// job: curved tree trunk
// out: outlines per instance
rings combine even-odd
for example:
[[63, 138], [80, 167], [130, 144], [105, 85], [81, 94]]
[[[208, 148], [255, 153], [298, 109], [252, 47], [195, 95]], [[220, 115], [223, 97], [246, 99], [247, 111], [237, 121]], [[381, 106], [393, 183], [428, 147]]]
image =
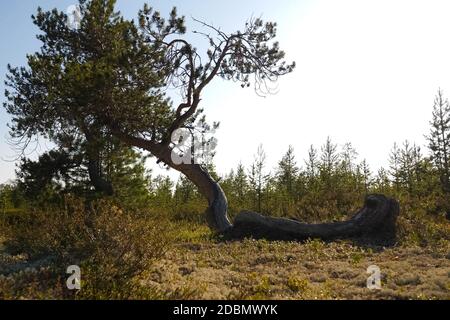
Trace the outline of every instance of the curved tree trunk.
[[227, 213], [228, 207], [227, 199], [224, 192], [220, 186], [201, 165], [175, 165], [171, 166], [182, 173], [192, 182], [197, 186], [201, 194], [205, 196], [208, 201], [208, 207], [205, 213], [207, 222], [210, 228], [220, 233], [224, 233], [230, 230], [232, 226]]
[[211, 176], [205, 168], [197, 164], [182, 164], [178, 165], [173, 162], [171, 156], [172, 150], [165, 144], [160, 144], [123, 134], [117, 131], [113, 133], [124, 142], [139, 148], [149, 151], [162, 162], [185, 175], [189, 180], [195, 184], [199, 191], [208, 201], [208, 207], [205, 213], [206, 219], [208, 224], [211, 229], [220, 233], [224, 233], [230, 230], [232, 226], [228, 216], [228, 203], [225, 194], [220, 186]]
[[307, 224], [288, 219], [269, 217], [252, 212], [242, 212], [236, 217], [234, 226], [230, 222], [227, 212], [227, 199], [221, 187], [210, 175], [205, 168], [197, 164], [184, 164], [178, 165], [173, 162], [171, 156], [172, 151], [167, 145], [154, 143], [138, 138], [117, 134], [124, 142], [149, 151], [162, 162], [182, 173], [197, 186], [201, 194], [205, 196], [209, 205], [206, 211], [206, 219], [209, 225], [213, 230], [233, 238], [241, 238], [245, 237], [264, 238], [274, 240], [304, 240], [310, 238], [319, 238], [327, 240], [343, 238], [364, 238], [372, 242], [391, 242], [395, 239], [396, 227], [396, 220], [399, 213], [399, 206], [397, 201], [381, 195], [370, 195], [366, 198], [364, 207], [348, 221], [322, 224]]

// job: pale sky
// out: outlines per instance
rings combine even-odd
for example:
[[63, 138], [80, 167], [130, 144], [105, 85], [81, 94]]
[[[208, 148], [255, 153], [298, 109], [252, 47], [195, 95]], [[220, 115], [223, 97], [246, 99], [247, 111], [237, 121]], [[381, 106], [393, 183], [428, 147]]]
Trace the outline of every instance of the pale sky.
[[[149, 2], [157, 9], [167, 13], [173, 5], [179, 7], [179, 13], [188, 16], [188, 26], [192, 26], [191, 16], [197, 17], [229, 31], [236, 31], [244, 25], [246, 19], [253, 15], [278, 22], [280, 46], [286, 51], [288, 60], [296, 60], [297, 67], [294, 73], [280, 79], [278, 94], [264, 98], [259, 97], [250, 89], [242, 90], [238, 84], [216, 80], [205, 94], [202, 102], [208, 119], [222, 122], [216, 136], [219, 142], [215, 161], [219, 173], [225, 173], [242, 161], [244, 165], [249, 165], [258, 146], [262, 143], [267, 154], [269, 169], [275, 166], [290, 144], [295, 148], [298, 163], [302, 164], [310, 144], [321, 146], [328, 135], [338, 144], [352, 142], [362, 158], [366, 158], [373, 171], [387, 164], [388, 154], [394, 143], [408, 139], [426, 147], [424, 135], [428, 133], [434, 96], [440, 86], [450, 96], [450, 1], [438, 0], [379, 0], [257, 1], [199, 1], [160, 1]], [[13, 2], [3, 1], [0, 5], [1, 36], [0, 75], [3, 81], [7, 63], [23, 66], [26, 54], [37, 50], [39, 44], [35, 39], [36, 29], [29, 18], [39, 4], [47, 10], [56, 6], [64, 11], [73, 1], [30, 0]], [[6, 160], [14, 157], [14, 152], [6, 142], [8, 116], [0, 111], [0, 183], [14, 177], [14, 163]], [[137, 0], [118, 1], [120, 10], [128, 17], [133, 17], [145, 1]]]

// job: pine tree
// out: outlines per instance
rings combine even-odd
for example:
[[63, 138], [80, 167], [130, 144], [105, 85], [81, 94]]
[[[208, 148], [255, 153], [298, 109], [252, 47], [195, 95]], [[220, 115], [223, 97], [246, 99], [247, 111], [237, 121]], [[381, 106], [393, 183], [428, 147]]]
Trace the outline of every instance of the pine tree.
[[152, 182], [153, 186], [152, 187], [152, 206], [154, 210], [158, 210], [158, 213], [171, 213], [173, 200], [173, 191], [174, 183], [170, 178], [166, 176], [158, 175]]
[[416, 146], [416, 144], [411, 145], [409, 141], [405, 141], [403, 145], [403, 149], [401, 150], [400, 165], [400, 176], [401, 182], [406, 188], [410, 193], [413, 193], [417, 182], [417, 170], [420, 164], [421, 158], [420, 147]]
[[[147, 151], [167, 166], [186, 175], [199, 189], [211, 208], [205, 212], [209, 224], [212, 229], [222, 232], [230, 228], [231, 224], [227, 216], [227, 199], [221, 188], [202, 165], [174, 161], [172, 136], [180, 130], [191, 127], [201, 117], [203, 97], [215, 78], [237, 81], [244, 88], [254, 85], [257, 92], [264, 95], [272, 93], [269, 84], [294, 70], [296, 64], [285, 61], [285, 55], [276, 39], [277, 32], [276, 23], [264, 21], [258, 18], [248, 20], [243, 29], [227, 34], [217, 28], [201, 22], [197, 34], [205, 41], [204, 52], [199, 51], [186, 33], [185, 18], [177, 14], [175, 7], [166, 19], [157, 11], [146, 4], [138, 13], [138, 20], [128, 20], [116, 10], [116, 0], [79, 0], [80, 20], [77, 29], [68, 26], [66, 14], [55, 9], [48, 12], [39, 9], [33, 20], [40, 29], [38, 38], [43, 42], [39, 52], [28, 56], [27, 67], [15, 68], [9, 67], [7, 86], [12, 92], [7, 93], [6, 111], [12, 116], [11, 131], [14, 138], [27, 140], [40, 134], [58, 142], [59, 135], [69, 132], [71, 137], [83, 136], [90, 145], [98, 143], [96, 137], [103, 137], [100, 133], [112, 135], [128, 145]], [[105, 183], [98, 174], [97, 152], [91, 152], [91, 171], [95, 185], [100, 189]], [[167, 96], [167, 87], [180, 89], [181, 97], [178, 105], [174, 106]]]
[[111, 183], [114, 190], [114, 196], [124, 208], [135, 210], [143, 210], [150, 206], [150, 182], [151, 176], [145, 166], [146, 158], [140, 153], [122, 144], [118, 144], [105, 155], [105, 176]]
[[335, 168], [336, 168], [339, 161], [340, 156], [338, 152], [337, 151], [337, 145], [333, 143], [330, 137], [327, 137], [327, 139], [324, 145], [322, 146], [321, 151], [321, 160], [320, 165], [322, 173], [326, 175], [326, 176], [330, 176]]
[[450, 193], [450, 106], [448, 100], [444, 98], [442, 90], [439, 90], [436, 96], [434, 103], [432, 115], [431, 127], [429, 136], [427, 137], [429, 144], [429, 148], [431, 151], [431, 157], [439, 172], [442, 188], [446, 193]]
[[389, 174], [392, 178], [393, 179], [393, 183], [397, 192], [401, 191], [400, 190], [400, 162], [401, 152], [396, 142], [394, 145], [389, 155]]
[[295, 160], [294, 149], [290, 145], [286, 153], [279, 162], [276, 174], [276, 179], [278, 186], [278, 188], [282, 190], [286, 195], [292, 198], [295, 197], [294, 186], [299, 172], [299, 168], [298, 168]]
[[[54, 179], [64, 175], [67, 167], [79, 167], [81, 162], [85, 168], [91, 185], [97, 192], [109, 195], [115, 194], [112, 183], [108, 178], [105, 155], [109, 153], [111, 148], [117, 149], [119, 137], [113, 138], [111, 127], [134, 124], [140, 121], [148, 121], [154, 132], [151, 136], [155, 137], [160, 133], [161, 119], [173, 115], [170, 106], [157, 89], [164, 85], [162, 77], [150, 66], [160, 56], [158, 52], [146, 45], [145, 40], [133, 22], [123, 19], [115, 9], [115, 0], [97, 0], [89, 1], [81, 0], [79, 8], [82, 15], [79, 28], [73, 29], [66, 23], [66, 15], [56, 10], [46, 12], [39, 8], [37, 14], [32, 17], [34, 23], [41, 31], [38, 37], [42, 44], [40, 51], [28, 56], [28, 67], [15, 68], [8, 65], [6, 100], [4, 106], [12, 118], [11, 133], [12, 138], [27, 143], [33, 136], [42, 135], [49, 139], [56, 147], [54, 151], [60, 154], [49, 154], [46, 162], [29, 165], [50, 173]], [[99, 108], [102, 115], [109, 117], [115, 113], [114, 119], [100, 119], [91, 112], [93, 108]], [[49, 166], [50, 160], [66, 160], [60, 167]], [[140, 116], [136, 115], [137, 106], [146, 109]], [[124, 112], [124, 105], [134, 111]], [[46, 182], [43, 176], [40, 182]]]
[[384, 194], [388, 194], [390, 191], [391, 184], [390, 182], [389, 173], [386, 169], [382, 168], [380, 168], [375, 176], [373, 185], [376, 192]]
[[411, 144], [407, 139], [400, 148], [395, 143], [390, 155], [390, 173], [394, 180], [394, 185], [397, 192], [405, 191], [411, 194], [415, 193], [417, 191], [417, 187], [422, 177], [424, 161], [420, 147], [415, 144]]
[[342, 161], [341, 161], [343, 169], [347, 172], [352, 172], [354, 168], [354, 163], [357, 158], [358, 154], [350, 142], [348, 142], [343, 145], [342, 149], [341, 156]]
[[364, 159], [360, 164], [358, 167], [359, 176], [360, 176], [362, 181], [361, 182], [364, 188], [364, 192], [367, 194], [371, 185], [372, 181], [371, 175], [372, 175], [370, 168], [366, 160]]
[[311, 179], [315, 177], [318, 173], [319, 162], [318, 157], [318, 153], [316, 149], [315, 149], [313, 145], [311, 145], [308, 151], [308, 158], [306, 162], [306, 166], [307, 174], [308, 178]]
[[266, 190], [265, 189], [269, 180], [270, 174], [265, 173], [266, 159], [266, 155], [263, 149], [263, 145], [260, 145], [254, 158], [254, 162], [251, 166], [249, 174], [249, 181], [251, 190], [253, 197], [254, 207], [258, 212], [262, 212], [262, 203], [264, 194]]
[[181, 175], [176, 184], [174, 195], [175, 200], [177, 205], [182, 205], [187, 203], [193, 199], [196, 195], [196, 188], [194, 184], [185, 177]]
[[238, 198], [243, 199], [245, 198], [248, 192], [249, 185], [248, 184], [248, 178], [245, 172], [245, 169], [241, 162], [236, 169], [236, 173], [234, 177], [232, 185]]

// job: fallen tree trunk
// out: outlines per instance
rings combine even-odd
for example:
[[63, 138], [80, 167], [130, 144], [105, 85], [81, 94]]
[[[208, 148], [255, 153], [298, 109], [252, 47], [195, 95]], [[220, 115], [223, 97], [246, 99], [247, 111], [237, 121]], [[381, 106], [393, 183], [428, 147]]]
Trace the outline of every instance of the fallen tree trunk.
[[382, 244], [390, 244], [395, 241], [396, 233], [396, 222], [399, 212], [399, 205], [397, 201], [386, 197], [382, 195], [370, 195], [366, 197], [364, 207], [349, 220], [340, 222], [316, 224], [308, 224], [289, 219], [264, 216], [260, 214], [252, 212], [242, 212], [236, 218], [233, 226], [226, 235], [232, 238], [237, 238], [252, 237], [258, 239], [264, 238], [270, 240], [302, 240], [318, 238], [324, 240], [347, 239], [358, 239], [364, 242]]

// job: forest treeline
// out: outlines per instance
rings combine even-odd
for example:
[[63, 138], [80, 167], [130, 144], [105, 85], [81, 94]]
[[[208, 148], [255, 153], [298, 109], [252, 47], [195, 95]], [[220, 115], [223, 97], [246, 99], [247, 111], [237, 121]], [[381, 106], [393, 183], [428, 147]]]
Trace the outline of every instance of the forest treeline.
[[[206, 164], [209, 170], [225, 191], [229, 202], [229, 212], [231, 216], [243, 210], [250, 210], [274, 216], [287, 217], [308, 222], [330, 221], [341, 220], [356, 211], [361, 206], [364, 196], [371, 193], [382, 193], [399, 200], [401, 204], [401, 218], [406, 226], [421, 226], [424, 220], [450, 216], [449, 160], [450, 144], [450, 109], [448, 101], [440, 90], [436, 95], [428, 136], [427, 153], [421, 147], [409, 141], [395, 143], [389, 155], [388, 166], [373, 173], [365, 160], [359, 161], [358, 153], [350, 142], [338, 147], [329, 137], [320, 147], [311, 146], [303, 162], [296, 159], [293, 147], [289, 147], [275, 168], [268, 168], [266, 161], [266, 154], [261, 144], [256, 151], [253, 162], [248, 168], [240, 164], [222, 177], [215, 170], [213, 162]], [[114, 198], [121, 206], [134, 210], [148, 211], [175, 219], [202, 223], [206, 202], [193, 183], [183, 176], [176, 183], [167, 176], [154, 176], [145, 167], [145, 157], [140, 153], [111, 139], [102, 150], [97, 164], [106, 181], [110, 181], [114, 189]], [[89, 165], [84, 163], [82, 158], [74, 162], [76, 156], [62, 150], [54, 150], [42, 155], [36, 162], [23, 158], [17, 169], [17, 179], [14, 183], [2, 186], [1, 197], [3, 212], [13, 212], [31, 206], [38, 206], [52, 201], [58, 204], [67, 193], [88, 199], [101, 198], [105, 196], [96, 192], [89, 174]], [[419, 242], [426, 233], [422, 231], [412, 234]]]

